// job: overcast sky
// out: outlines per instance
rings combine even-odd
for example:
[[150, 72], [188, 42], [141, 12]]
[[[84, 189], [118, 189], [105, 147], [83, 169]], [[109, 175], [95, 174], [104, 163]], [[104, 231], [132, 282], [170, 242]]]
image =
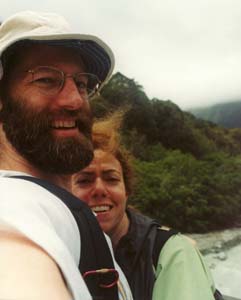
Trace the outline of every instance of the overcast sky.
[[115, 72], [120, 71], [126, 76], [136, 80], [144, 89], [150, 99], [154, 97], [164, 100], [170, 99], [182, 108], [197, 107], [225, 101], [241, 100], [241, 0], [88, 0], [84, 1], [80, 0], [43, 0], [39, 1], [27, 0], [1, 0], [0, 17], [3, 20], [15, 12], [28, 9], [61, 13], [72, 25], [75, 30], [83, 33], [97, 35], [110, 45], [115, 54], [116, 62]]

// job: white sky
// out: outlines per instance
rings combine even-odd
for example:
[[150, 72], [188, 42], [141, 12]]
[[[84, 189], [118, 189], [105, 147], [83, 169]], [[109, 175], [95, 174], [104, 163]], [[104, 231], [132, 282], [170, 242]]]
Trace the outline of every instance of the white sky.
[[241, 0], [88, 0], [84, 1], [80, 0], [42, 0], [38, 1], [30, 0], [2, 0], [0, 7], [0, 19], [4, 19], [17, 11], [29, 9], [61, 13], [70, 22], [75, 30], [83, 33], [96, 35], [103, 39], [113, 49], [116, 59], [115, 72], [119, 71], [128, 77], [134, 79], [143, 87], [149, 98], [156, 97], [163, 100], [170, 99], [182, 108], [197, 107], [225, 101], [241, 100]]

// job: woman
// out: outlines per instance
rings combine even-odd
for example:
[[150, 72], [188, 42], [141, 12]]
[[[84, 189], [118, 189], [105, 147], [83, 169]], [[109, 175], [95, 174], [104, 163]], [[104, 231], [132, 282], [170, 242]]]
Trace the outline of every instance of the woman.
[[159, 230], [154, 221], [149, 218], [138, 213], [132, 209], [127, 208], [127, 200], [132, 190], [133, 175], [130, 160], [130, 155], [121, 145], [117, 129], [120, 123], [118, 114], [104, 121], [99, 121], [95, 123], [93, 130], [94, 157], [91, 164], [73, 177], [73, 193], [82, 200], [88, 204], [95, 213], [103, 231], [108, 234], [112, 242], [116, 259], [127, 277], [135, 300], [177, 300], [214, 300], [215, 289], [209, 272], [199, 252], [191, 242], [184, 236], [177, 234], [171, 236], [159, 251], [157, 266], [153, 270], [153, 250], [155, 239], [152, 228], [155, 228], [155, 235]]

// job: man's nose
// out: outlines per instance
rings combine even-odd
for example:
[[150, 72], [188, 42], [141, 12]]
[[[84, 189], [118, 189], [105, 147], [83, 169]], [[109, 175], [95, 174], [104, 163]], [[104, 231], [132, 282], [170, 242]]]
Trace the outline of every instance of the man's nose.
[[85, 106], [87, 102], [88, 104], [88, 99], [83, 95], [80, 94], [78, 89], [72, 77], [67, 77], [61, 90], [56, 98], [57, 98], [57, 102], [60, 107], [70, 110], [76, 110], [81, 109], [84, 104]]

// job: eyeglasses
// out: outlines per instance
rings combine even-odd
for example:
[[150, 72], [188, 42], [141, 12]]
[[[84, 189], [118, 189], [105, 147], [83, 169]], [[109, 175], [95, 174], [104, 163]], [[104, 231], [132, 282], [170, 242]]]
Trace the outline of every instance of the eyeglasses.
[[31, 70], [26, 71], [31, 74], [32, 78], [31, 77], [30, 83], [34, 86], [39, 89], [39, 91], [45, 95], [50, 96], [54, 96], [58, 94], [63, 88], [65, 83], [66, 78], [72, 78], [77, 88], [80, 95], [84, 98], [88, 99], [96, 93], [100, 86], [100, 81], [96, 75], [89, 73], [84, 73], [80, 72], [72, 74], [67, 74], [63, 72], [63, 71], [53, 67], [41, 66]]

